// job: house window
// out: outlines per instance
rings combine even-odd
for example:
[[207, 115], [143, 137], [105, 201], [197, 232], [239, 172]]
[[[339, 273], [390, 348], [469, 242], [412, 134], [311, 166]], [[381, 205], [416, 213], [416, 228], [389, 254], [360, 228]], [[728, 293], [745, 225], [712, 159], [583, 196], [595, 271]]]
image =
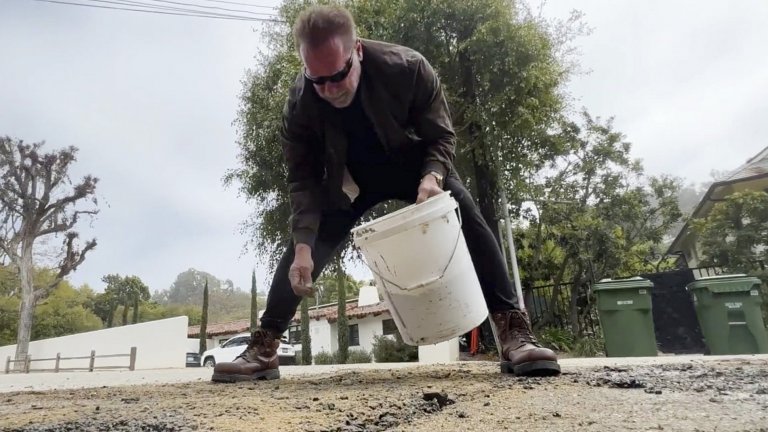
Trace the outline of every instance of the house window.
[[349, 342], [349, 346], [358, 346], [360, 345], [359, 340], [359, 331], [358, 324], [348, 325], [349, 332], [349, 336], [348, 340]]
[[294, 345], [299, 344], [301, 344], [301, 326], [299, 325], [296, 325], [289, 327], [289, 334], [288, 339], [290, 344]]
[[393, 335], [397, 334], [397, 328], [395, 323], [393, 319], [387, 319], [382, 321], [383, 331], [383, 335]]

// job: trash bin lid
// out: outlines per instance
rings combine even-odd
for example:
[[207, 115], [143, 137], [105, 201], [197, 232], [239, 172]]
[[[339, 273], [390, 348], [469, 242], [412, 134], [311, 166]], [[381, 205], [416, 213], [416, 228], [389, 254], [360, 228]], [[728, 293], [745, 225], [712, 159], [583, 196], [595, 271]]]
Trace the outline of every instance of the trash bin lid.
[[712, 292], [717, 293], [738, 292], [749, 291], [753, 289], [755, 285], [759, 285], [762, 283], [760, 279], [742, 274], [732, 274], [730, 275], [724, 275], [702, 278], [688, 284], [685, 289], [689, 290], [706, 289]]
[[653, 288], [654, 284], [650, 280], [636, 276], [636, 277], [621, 279], [603, 279], [593, 286], [593, 291], [620, 289], [649, 288]]

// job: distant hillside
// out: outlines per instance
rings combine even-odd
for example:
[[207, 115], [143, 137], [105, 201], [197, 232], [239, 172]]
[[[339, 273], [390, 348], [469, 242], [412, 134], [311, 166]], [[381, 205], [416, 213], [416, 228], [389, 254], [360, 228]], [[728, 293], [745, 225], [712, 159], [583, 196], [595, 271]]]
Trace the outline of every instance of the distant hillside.
[[[236, 288], [231, 280], [221, 280], [206, 272], [194, 269], [190, 269], [179, 274], [171, 287], [166, 290], [158, 291], [153, 294], [152, 300], [160, 304], [168, 306], [175, 305], [193, 305], [202, 308], [204, 287], [207, 278], [209, 286], [209, 323], [223, 322], [241, 319], [248, 319], [250, 315], [250, 303], [251, 299], [250, 288], [246, 291]], [[266, 298], [260, 295], [258, 301], [260, 310], [264, 309]]]

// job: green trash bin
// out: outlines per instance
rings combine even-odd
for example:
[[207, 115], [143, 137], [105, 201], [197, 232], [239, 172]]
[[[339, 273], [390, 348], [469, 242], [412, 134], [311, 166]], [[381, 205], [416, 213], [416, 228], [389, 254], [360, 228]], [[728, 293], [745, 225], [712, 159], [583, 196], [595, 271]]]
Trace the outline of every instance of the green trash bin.
[[602, 280], [591, 288], [596, 295], [599, 319], [605, 342], [606, 357], [632, 357], [657, 356], [657, 350], [655, 332], [652, 314], [651, 291], [654, 285], [651, 281], [638, 277], [628, 279]]
[[761, 297], [760, 293], [761, 281], [757, 278], [739, 274], [703, 278], [688, 284], [686, 288], [693, 296], [693, 300], [699, 323], [705, 340], [711, 354], [715, 355], [738, 354], [755, 354], [768, 353], [768, 337], [761, 313]]

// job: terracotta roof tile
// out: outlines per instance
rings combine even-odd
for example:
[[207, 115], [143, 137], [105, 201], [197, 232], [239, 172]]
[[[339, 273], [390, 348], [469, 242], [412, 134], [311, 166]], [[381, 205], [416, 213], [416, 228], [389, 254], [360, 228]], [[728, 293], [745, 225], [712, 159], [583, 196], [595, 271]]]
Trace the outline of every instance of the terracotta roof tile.
[[[385, 302], [380, 302], [376, 304], [362, 306], [358, 306], [356, 302], [351, 302], [346, 304], [346, 314], [348, 318], [363, 318], [370, 315], [377, 316], [389, 312], [389, 308]], [[330, 305], [317, 309], [313, 309], [309, 311], [310, 318], [315, 320], [326, 319], [331, 323], [336, 322], [338, 318], [338, 305]], [[292, 321], [294, 323], [300, 323], [300, 312], [297, 312]]]
[[[240, 320], [222, 323], [208, 324], [206, 331], [208, 336], [216, 336], [228, 334], [232, 334], [246, 332], [250, 330], [250, 319], [243, 319], [245, 320]], [[198, 337], [200, 332], [200, 325], [188, 326], [188, 337]]]

